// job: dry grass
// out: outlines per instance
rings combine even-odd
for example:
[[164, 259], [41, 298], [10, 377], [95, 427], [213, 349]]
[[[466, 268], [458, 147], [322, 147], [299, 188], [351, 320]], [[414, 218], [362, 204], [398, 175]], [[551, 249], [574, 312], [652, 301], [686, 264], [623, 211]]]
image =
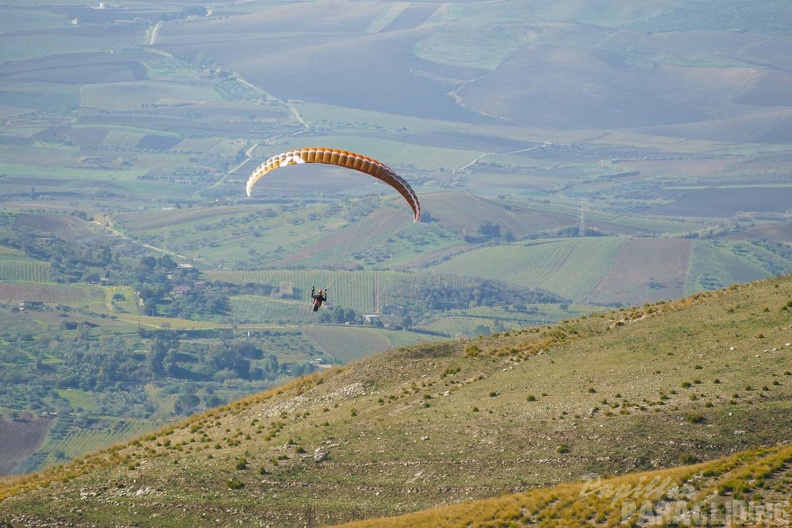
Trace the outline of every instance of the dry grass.
[[[721, 510], [723, 518], [741, 494], [733, 490], [757, 490], [756, 473], [763, 474], [761, 487], [768, 491], [771, 487], [764, 478], [773, 477], [776, 482], [788, 482], [792, 474], [792, 447], [787, 445], [769, 449], [752, 450], [710, 463], [603, 479], [597, 478], [488, 499], [418, 512], [398, 517], [370, 519], [344, 524], [346, 528], [448, 527], [469, 526], [483, 527], [535, 525], [544, 526], [573, 526], [589, 525], [612, 526], [623, 524], [631, 526], [651, 521], [659, 525], [661, 520], [676, 524], [698, 519], [698, 524], [707, 524]], [[789, 495], [780, 497], [769, 492], [755, 494], [750, 498], [754, 513], [745, 510], [737, 513], [744, 516], [743, 523], [760, 523], [762, 515], [782, 522], [789, 519]], [[725, 466], [730, 468], [727, 478], [719, 478]], [[760, 507], [767, 508], [762, 514], [756, 513]], [[674, 504], [673, 508], [665, 509], [667, 504]]]

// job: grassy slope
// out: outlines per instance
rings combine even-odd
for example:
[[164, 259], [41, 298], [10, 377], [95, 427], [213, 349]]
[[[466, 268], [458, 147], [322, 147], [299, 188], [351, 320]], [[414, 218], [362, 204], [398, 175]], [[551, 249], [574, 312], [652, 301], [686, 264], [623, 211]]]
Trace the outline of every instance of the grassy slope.
[[[1, 489], [0, 519], [24, 523], [57, 521], [80, 525], [117, 522], [148, 526], [183, 526], [211, 516], [219, 522], [267, 523], [282, 526], [309, 526], [393, 515], [579, 480], [585, 474], [613, 475], [678, 466], [683, 462], [715, 460], [740, 450], [780, 444], [788, 440], [792, 421], [789, 332], [792, 276], [663, 303], [474, 340], [439, 342], [404, 348], [308, 378], [188, 420], [161, 433], [19, 481]], [[571, 499], [552, 500], [580, 493], [578, 484], [526, 494], [545, 505], [552, 503], [562, 518], [582, 515]], [[502, 508], [494, 503], [471, 509], [468, 520], [493, 518]], [[610, 499], [588, 499], [595, 514], [611, 515]], [[719, 464], [749, 470], [750, 455]], [[788, 480], [771, 480], [771, 488], [788, 494]], [[328, 459], [317, 464], [311, 456], [318, 447], [328, 451]], [[672, 472], [681, 480], [699, 470], [694, 467]]]
[[788, 500], [791, 490], [789, 484], [792, 447], [787, 445], [769, 449], [760, 448], [708, 463], [602, 479], [598, 476], [578, 482], [559, 485], [549, 489], [542, 488], [496, 498], [427, 510], [397, 517], [372, 519], [344, 524], [348, 528], [442, 527], [469, 526], [518, 526], [523, 525], [572, 526], [590, 525], [613, 526], [623, 523], [631, 525], [690, 522], [694, 525], [721, 526], [730, 521], [736, 524], [782, 526], [788, 525], [790, 513]]

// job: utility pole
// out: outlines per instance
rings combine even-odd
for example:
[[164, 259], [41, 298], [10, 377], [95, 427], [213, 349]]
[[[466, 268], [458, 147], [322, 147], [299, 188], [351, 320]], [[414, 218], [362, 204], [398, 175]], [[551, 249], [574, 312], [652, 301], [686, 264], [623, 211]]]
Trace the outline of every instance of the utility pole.
[[374, 280], [374, 313], [379, 314], [379, 272], [375, 271]]
[[169, 233], [168, 224], [167, 221], [164, 227], [163, 240], [163, 253], [167, 253], [168, 249]]

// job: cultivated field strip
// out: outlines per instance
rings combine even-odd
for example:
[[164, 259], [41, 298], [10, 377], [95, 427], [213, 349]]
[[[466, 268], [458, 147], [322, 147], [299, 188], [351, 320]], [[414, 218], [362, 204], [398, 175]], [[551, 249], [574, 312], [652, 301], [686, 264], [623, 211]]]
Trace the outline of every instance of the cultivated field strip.
[[161, 83], [154, 83], [147, 81], [126, 82], [107, 84], [86, 84], [81, 87], [81, 99], [80, 103], [82, 107], [113, 111], [131, 111], [138, 110], [144, 106], [153, 104], [172, 105], [179, 103], [202, 103], [217, 97], [209, 88], [200, 88], [183, 84]]
[[[213, 279], [238, 284], [254, 283], [259, 284], [268, 284], [283, 290], [292, 290], [300, 294], [305, 302], [310, 302], [310, 292], [312, 285], [319, 289], [329, 288], [328, 304], [332, 305], [336, 304], [364, 312], [376, 312], [375, 302], [375, 287], [377, 280], [382, 281], [381, 276], [389, 276], [398, 272], [352, 271], [297, 270], [261, 270], [259, 271], [211, 271], [206, 274]], [[301, 310], [302, 304], [298, 303], [295, 309]]]
[[49, 263], [29, 260], [6, 260], [0, 258], [0, 280], [4, 280], [16, 282], [48, 282], [50, 279], [51, 266]]
[[[63, 428], [64, 432], [60, 434], [56, 433], [57, 425], [52, 429], [49, 440], [42, 448], [42, 452], [49, 452], [46, 462], [56, 462], [55, 453], [60, 453], [69, 459], [78, 458], [86, 454], [102, 450], [108, 446], [124, 442], [151, 431], [155, 427], [145, 421], [126, 418], [110, 421], [102, 428], [83, 428], [76, 424], [73, 418], [69, 416], [68, 427]], [[60, 416], [58, 420], [64, 420]]]
[[45, 301], [49, 304], [56, 305], [60, 304], [75, 307], [88, 307], [93, 309], [104, 310], [105, 306], [105, 294], [101, 286], [81, 285], [70, 285], [50, 283], [0, 283], [0, 302], [13, 304], [25, 301]]

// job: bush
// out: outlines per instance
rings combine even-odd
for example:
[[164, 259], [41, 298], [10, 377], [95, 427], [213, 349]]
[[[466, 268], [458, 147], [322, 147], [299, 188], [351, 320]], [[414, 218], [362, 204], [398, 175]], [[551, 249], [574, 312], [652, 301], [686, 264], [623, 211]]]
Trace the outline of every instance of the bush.
[[226, 481], [226, 485], [228, 489], [236, 490], [239, 489], [244, 488], [245, 484], [238, 479], [234, 478], [235, 479], [230, 479]]
[[693, 464], [698, 463], [699, 459], [696, 455], [688, 453], [685, 453], [680, 456], [680, 462], [683, 464]]

